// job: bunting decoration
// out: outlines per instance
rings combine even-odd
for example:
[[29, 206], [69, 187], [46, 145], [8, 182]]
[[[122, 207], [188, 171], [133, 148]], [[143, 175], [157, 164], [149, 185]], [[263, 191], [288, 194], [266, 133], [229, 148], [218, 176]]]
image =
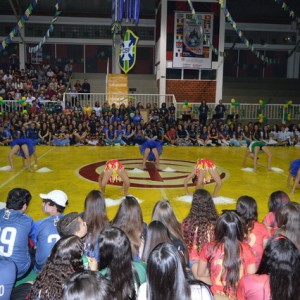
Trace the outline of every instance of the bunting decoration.
[[280, 5], [281, 5], [282, 8], [289, 16], [290, 17], [298, 24], [300, 24], [300, 19], [293, 10], [291, 10], [289, 6], [282, 0], [275, 0], [275, 2]]
[[26, 21], [28, 20], [37, 4], [38, 0], [32, 0], [30, 5], [28, 7], [23, 15], [21, 16], [16, 25], [11, 31], [7, 37], [0, 43], [0, 52], [4, 50], [7, 46], [7, 45], [11, 43], [14, 38], [16, 37], [20, 30], [21, 29], [23, 28]]
[[140, 10], [140, 0], [112, 0], [112, 28], [111, 28], [115, 41], [115, 35], [120, 33], [121, 31], [121, 25], [124, 17], [127, 23], [138, 24], [139, 20]]
[[254, 49], [254, 46], [250, 42], [244, 35], [244, 34], [232, 17], [230, 13], [226, 7], [224, 3], [224, 0], [219, 0], [219, 3], [224, 13], [226, 18], [241, 40], [247, 48], [249, 50], [259, 59], [263, 62], [267, 64], [277, 64], [283, 61], [281, 60], [283, 59], [276, 59], [270, 58], [266, 56], [260, 52]]
[[[267, 64], [278, 64], [282, 62], [288, 58], [280, 58], [278, 59], [270, 58], [266, 56], [260, 52], [254, 49], [254, 47], [246, 37], [245, 37], [243, 32], [239, 28], [237, 24], [233, 19], [230, 13], [226, 7], [224, 3], [224, 0], [219, 0], [219, 3], [224, 13], [226, 18], [233, 28], [237, 34], [239, 38], [244, 44], [247, 48], [249, 50], [259, 59], [264, 63]], [[202, 27], [196, 17], [196, 13], [191, 0], [187, 0], [191, 10], [193, 17], [196, 21], [199, 26], [200, 33], [203, 37], [204, 41], [206, 41], [207, 45], [212, 49], [213, 53], [222, 57], [226, 57], [226, 53], [218, 50], [218, 49], [214, 47], [209, 38], [205, 35]], [[287, 11], [289, 11], [291, 16], [295, 16], [295, 13], [289, 9], [286, 5], [283, 4], [283, 8]], [[284, 1], [280, 0], [274, 0], [281, 3]], [[298, 19], [296, 16], [295, 18], [298, 23]]]
[[59, 11], [59, 6], [62, 0], [56, 0], [55, 8], [56, 10], [52, 20], [51, 21], [47, 31], [45, 35], [39, 43], [39, 44], [33, 47], [29, 47], [29, 53], [35, 53], [42, 48], [42, 47], [46, 42], [49, 38], [50, 37], [50, 33], [54, 31], [54, 24], [57, 20], [61, 13], [60, 9]]
[[203, 28], [201, 24], [196, 16], [196, 13], [191, 0], [188, 0], [188, 3], [190, 7], [191, 13], [192, 11], [193, 18], [196, 22], [196, 23], [199, 27], [199, 29], [200, 33], [207, 45], [211, 48], [213, 53], [222, 57], [226, 57], [225, 56], [224, 52], [220, 51], [216, 48], [213, 45], [210, 38], [205, 34]]

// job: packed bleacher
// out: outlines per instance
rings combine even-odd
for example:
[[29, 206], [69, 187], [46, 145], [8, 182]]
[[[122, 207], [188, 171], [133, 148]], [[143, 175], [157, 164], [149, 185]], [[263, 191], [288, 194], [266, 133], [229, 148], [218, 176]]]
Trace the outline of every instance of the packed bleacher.
[[[118, 108], [114, 102], [111, 106], [106, 101], [101, 106], [97, 100], [92, 107], [86, 105], [83, 94], [90, 92], [91, 87], [87, 80], [81, 83], [78, 79], [72, 86], [70, 82], [70, 73], [55, 67], [51, 68], [49, 64], [45, 63], [37, 66], [27, 65], [25, 70], [18, 70], [11, 67], [6, 70], [0, 70], [0, 102], [2, 106], [0, 118], [0, 145], [9, 145], [13, 139], [22, 137], [31, 138], [35, 145], [53, 145], [57, 146], [76, 145], [140, 145], [149, 140], [155, 140], [160, 142], [164, 145], [189, 146], [248, 146], [251, 141], [262, 140], [269, 145], [300, 145], [300, 124], [279, 124], [271, 126], [254, 120], [245, 124], [240, 123], [238, 115], [227, 112], [225, 106], [221, 103], [217, 104], [211, 119], [208, 119], [208, 107], [204, 100], [198, 108], [199, 113], [196, 117], [187, 112], [180, 116], [176, 115], [176, 107], [171, 103], [168, 108], [166, 103], [162, 103], [160, 108], [156, 103], [148, 103], [145, 107], [140, 103], [129, 101], [127, 105], [121, 104]], [[63, 103], [63, 95], [67, 90], [72, 92], [72, 100]], [[148, 120], [144, 120], [140, 112], [141, 109], [148, 109]]]

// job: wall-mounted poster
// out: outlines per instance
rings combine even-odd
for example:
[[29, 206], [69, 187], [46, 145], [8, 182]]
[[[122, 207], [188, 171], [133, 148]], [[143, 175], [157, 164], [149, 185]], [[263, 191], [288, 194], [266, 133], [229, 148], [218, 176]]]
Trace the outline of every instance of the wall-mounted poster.
[[212, 59], [212, 51], [208, 44], [204, 41], [203, 37], [200, 33], [200, 23], [204, 33], [208, 39], [212, 42], [213, 32], [213, 14], [209, 13], [196, 13], [195, 17], [199, 20], [194, 19], [192, 13], [184, 12], [175, 12], [174, 33], [173, 65], [174, 68], [197, 69], [211, 69]]

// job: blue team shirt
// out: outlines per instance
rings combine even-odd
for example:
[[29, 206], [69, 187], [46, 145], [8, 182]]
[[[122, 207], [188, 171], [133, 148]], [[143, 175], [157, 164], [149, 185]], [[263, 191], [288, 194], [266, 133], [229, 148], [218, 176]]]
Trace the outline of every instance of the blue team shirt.
[[16, 264], [17, 270], [17, 278], [22, 277], [28, 270], [30, 266], [31, 262], [29, 251], [28, 239], [32, 237], [32, 232], [34, 223], [32, 218], [18, 211], [14, 210], [9, 210], [4, 208], [0, 210], [0, 257], [5, 257], [9, 258]]
[[34, 224], [33, 239], [36, 249], [35, 262], [34, 271], [40, 272], [47, 260], [50, 254], [52, 249], [55, 244], [60, 238], [59, 234], [58, 234], [56, 226], [59, 219], [64, 215], [60, 214], [58, 215], [49, 217], [38, 221]]
[[3, 300], [9, 300], [10, 298], [11, 292], [15, 283], [16, 279], [16, 266], [14, 262], [10, 259], [5, 257], [0, 257], [0, 299]]

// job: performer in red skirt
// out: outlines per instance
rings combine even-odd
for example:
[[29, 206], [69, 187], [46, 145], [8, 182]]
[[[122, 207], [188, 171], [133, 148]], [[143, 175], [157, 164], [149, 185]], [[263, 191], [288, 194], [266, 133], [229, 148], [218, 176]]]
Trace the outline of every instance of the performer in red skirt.
[[116, 160], [110, 160], [106, 162], [106, 165], [104, 171], [99, 175], [98, 179], [100, 190], [101, 192], [105, 193], [106, 184], [109, 182], [112, 183], [117, 182], [122, 180], [123, 182], [123, 187], [125, 196], [128, 195], [128, 190], [130, 185], [130, 181], [124, 167], [120, 161]]
[[196, 163], [196, 165], [194, 169], [186, 178], [184, 182], [184, 187], [186, 194], [189, 194], [188, 189], [188, 182], [192, 179], [196, 186], [196, 189], [204, 188], [204, 184], [210, 182], [212, 177], [213, 178], [216, 184], [212, 197], [216, 197], [221, 187], [222, 183], [221, 178], [218, 172], [215, 164], [212, 160], [204, 159], [198, 159]]

